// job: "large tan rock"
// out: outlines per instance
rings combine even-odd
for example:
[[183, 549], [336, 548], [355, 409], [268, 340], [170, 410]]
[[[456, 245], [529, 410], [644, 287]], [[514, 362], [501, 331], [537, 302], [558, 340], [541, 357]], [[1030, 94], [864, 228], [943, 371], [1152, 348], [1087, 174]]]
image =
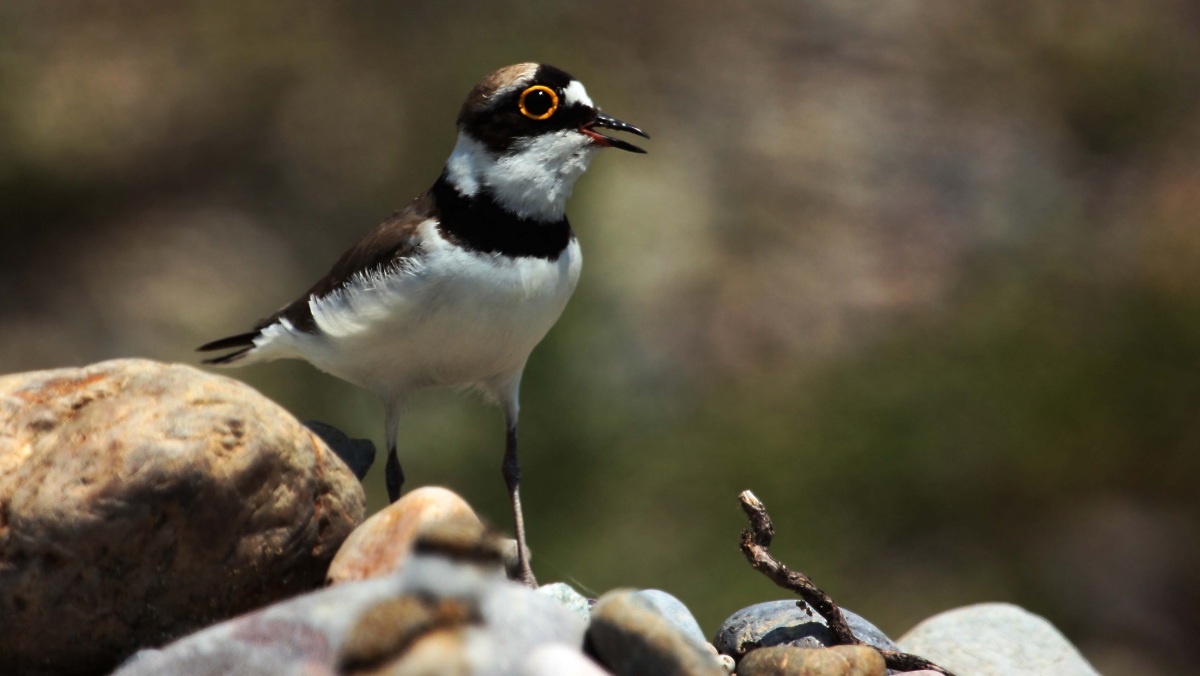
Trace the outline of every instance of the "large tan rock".
[[185, 366], [137, 360], [116, 360], [86, 367], [0, 376], [0, 673], [73, 673], [106, 671], [138, 647], [157, 645], [206, 625], [320, 585], [332, 555], [365, 514], [365, 497], [357, 479], [327, 447], [288, 413], [244, 384]]

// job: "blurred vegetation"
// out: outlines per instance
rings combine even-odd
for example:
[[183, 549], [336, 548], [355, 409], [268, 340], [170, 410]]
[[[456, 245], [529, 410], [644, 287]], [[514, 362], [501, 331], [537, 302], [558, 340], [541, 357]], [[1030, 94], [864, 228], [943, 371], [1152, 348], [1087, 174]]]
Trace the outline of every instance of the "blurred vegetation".
[[[0, 370], [8, 372], [131, 356], [194, 362], [198, 343], [240, 330], [306, 288], [360, 234], [429, 185], [453, 143], [453, 120], [465, 91], [486, 71], [521, 60], [552, 62], [580, 77], [604, 109], [653, 133], [648, 157], [602, 156], [579, 186], [570, 211], [588, 258], [580, 291], [525, 373], [522, 422], [525, 507], [539, 576], [598, 592], [617, 586], [662, 587], [686, 600], [709, 633], [734, 609], [781, 595], [741, 560], [736, 493], [753, 488], [778, 520], [777, 555], [895, 636], [939, 609], [986, 600], [1012, 600], [1054, 620], [1104, 673], [1179, 673], [1191, 670], [1190, 639], [1200, 628], [1200, 278], [1200, 5], [1190, 0], [936, 0], [929, 2], [595, 3], [530, 1], [520, 3], [6, 2], [0, 12]], [[402, 428], [402, 454], [411, 482], [450, 485], [502, 527], [510, 523], [500, 472], [500, 413], [449, 392], [419, 400]], [[381, 442], [381, 408], [370, 395], [294, 362], [232, 371], [304, 418], [318, 418]], [[374, 508], [385, 499], [378, 470], [367, 480]]]

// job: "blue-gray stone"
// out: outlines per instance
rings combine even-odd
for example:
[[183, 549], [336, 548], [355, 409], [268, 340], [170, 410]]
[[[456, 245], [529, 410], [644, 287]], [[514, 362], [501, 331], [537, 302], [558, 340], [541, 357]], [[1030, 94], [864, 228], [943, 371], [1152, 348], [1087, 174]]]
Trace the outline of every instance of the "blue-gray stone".
[[[815, 612], [806, 612], [808, 605], [801, 606], [797, 600], [781, 600], [758, 604], [739, 610], [724, 621], [714, 638], [713, 643], [720, 653], [727, 654], [739, 659], [752, 648], [785, 645], [812, 648], [830, 647], [835, 644], [834, 638], [822, 617]], [[853, 634], [866, 643], [879, 649], [898, 650], [896, 644], [874, 625], [855, 613], [842, 609], [843, 614]]]
[[635, 591], [635, 595], [648, 602], [658, 612], [685, 635], [694, 640], [702, 646], [707, 642], [704, 633], [699, 624], [690, 611], [680, 600], [665, 591], [654, 589]]
[[351, 470], [360, 481], [364, 478], [372, 465], [376, 455], [374, 443], [367, 439], [352, 439], [340, 430], [323, 422], [310, 420], [302, 423], [310, 430], [322, 439]]

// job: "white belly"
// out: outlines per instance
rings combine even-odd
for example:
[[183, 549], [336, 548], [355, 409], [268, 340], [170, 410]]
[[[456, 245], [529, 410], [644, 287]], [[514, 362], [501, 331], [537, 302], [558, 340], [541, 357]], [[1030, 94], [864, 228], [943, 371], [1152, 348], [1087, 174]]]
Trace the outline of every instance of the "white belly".
[[342, 291], [310, 302], [318, 332], [310, 335], [281, 324], [265, 329], [257, 350], [264, 357], [300, 356], [328, 373], [372, 390], [387, 398], [425, 387], [471, 385], [489, 389], [518, 377], [529, 355], [560, 316], [578, 281], [582, 259], [577, 241], [572, 240], [557, 260], [507, 257], [461, 250], [442, 239], [431, 221], [421, 225], [426, 254], [411, 268], [356, 279]]

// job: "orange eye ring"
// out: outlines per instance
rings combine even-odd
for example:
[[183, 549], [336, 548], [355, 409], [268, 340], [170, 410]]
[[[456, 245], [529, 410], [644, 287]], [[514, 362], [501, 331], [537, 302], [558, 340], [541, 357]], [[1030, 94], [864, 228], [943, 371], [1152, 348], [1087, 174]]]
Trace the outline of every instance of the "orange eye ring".
[[[548, 87], [540, 85], [536, 85], [528, 88], [523, 91], [519, 99], [519, 108], [521, 113], [526, 117], [530, 119], [539, 121], [548, 119], [555, 113], [559, 105], [559, 96], [554, 90]], [[540, 114], [533, 114], [526, 106], [526, 97], [535, 92], [543, 92], [549, 95], [551, 100], [551, 105], [546, 111]]]

